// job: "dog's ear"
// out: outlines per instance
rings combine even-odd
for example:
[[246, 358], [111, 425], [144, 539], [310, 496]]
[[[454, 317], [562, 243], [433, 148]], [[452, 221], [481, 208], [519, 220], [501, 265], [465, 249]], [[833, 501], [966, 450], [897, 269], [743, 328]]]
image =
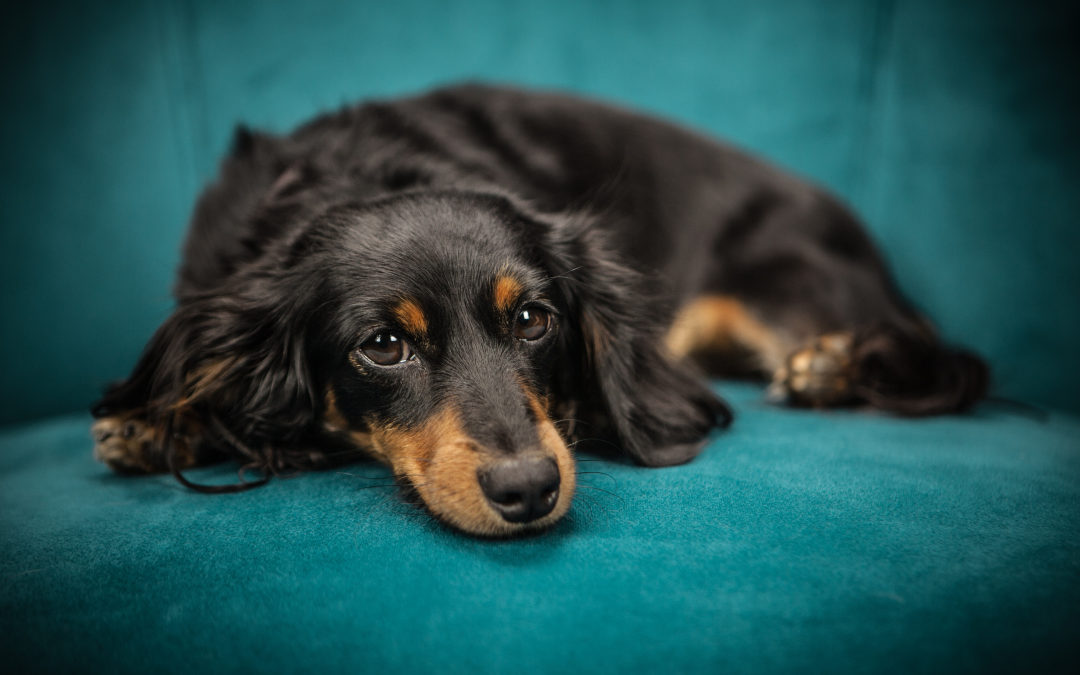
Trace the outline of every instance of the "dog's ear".
[[158, 429], [181, 433], [180, 427], [196, 425], [203, 439], [232, 454], [238, 454], [269, 470], [283, 468], [280, 449], [292, 446], [312, 424], [320, 404], [305, 350], [305, 318], [297, 292], [284, 297], [267, 278], [243, 279], [232, 288], [183, 302], [154, 334], [128, 380], [112, 386], [91, 410], [98, 417], [122, 414], [137, 414]]
[[549, 266], [567, 309], [569, 329], [563, 333], [564, 350], [570, 360], [567, 371], [578, 375], [562, 381], [563, 397], [577, 398], [578, 418], [599, 420], [613, 432], [622, 450], [638, 463], [649, 466], [666, 466], [688, 462], [700, 452], [711, 429], [728, 426], [733, 414], [700, 377], [668, 353], [664, 339], [672, 310], [663, 307], [649, 290], [646, 278], [618, 262], [617, 256], [605, 242], [603, 232], [585, 219], [559, 223], [552, 229], [547, 248]]

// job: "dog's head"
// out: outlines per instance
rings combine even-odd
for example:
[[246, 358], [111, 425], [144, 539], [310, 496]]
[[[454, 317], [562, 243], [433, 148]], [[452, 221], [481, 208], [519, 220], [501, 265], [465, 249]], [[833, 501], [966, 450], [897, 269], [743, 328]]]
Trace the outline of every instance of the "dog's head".
[[151, 401], [213, 412], [252, 453], [284, 446], [308, 450], [328, 436], [361, 445], [391, 466], [439, 519], [472, 534], [501, 535], [548, 526], [567, 512], [575, 489], [575, 467], [570, 445], [578, 437], [609, 439], [640, 464], [659, 466], [685, 462], [697, 454], [709, 430], [730, 420], [729, 411], [701, 381], [663, 353], [664, 312], [647, 296], [642, 278], [617, 262], [594, 223], [535, 213], [501, 196], [467, 193], [427, 193], [392, 197], [369, 205], [333, 208], [231, 278], [213, 294], [186, 300], [161, 330], [136, 371], [155, 381]]

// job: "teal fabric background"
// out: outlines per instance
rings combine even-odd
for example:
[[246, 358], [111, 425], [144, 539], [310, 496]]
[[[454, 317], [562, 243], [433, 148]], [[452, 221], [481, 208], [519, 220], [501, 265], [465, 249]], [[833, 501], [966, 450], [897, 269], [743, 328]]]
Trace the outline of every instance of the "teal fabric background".
[[[1080, 165], [1078, 4], [987, 0], [528, 1], [266, 2], [231, 0], [127, 0], [8, 6], [0, 25], [0, 419], [0, 461], [0, 671], [75, 672], [747, 673], [1076, 672], [1080, 626], [1080, 322]], [[938, 322], [947, 338], [982, 351], [995, 367], [997, 392], [1056, 410], [1045, 420], [990, 401], [968, 416], [914, 421], [856, 412], [804, 412], [766, 406], [758, 386], [721, 383], [721, 393], [736, 402], [737, 422], [690, 465], [654, 471], [605, 461], [582, 462], [582, 489], [567, 520], [544, 537], [489, 543], [450, 533], [398, 499], [378, 466], [311, 474], [238, 495], [208, 496], [184, 490], [169, 477], [120, 478], [92, 460], [85, 408], [108, 380], [126, 375], [148, 337], [170, 310], [169, 290], [187, 217], [238, 121], [282, 132], [319, 112], [368, 96], [392, 96], [466, 78], [567, 89], [648, 110], [727, 138], [831, 187], [863, 214], [909, 296]], [[191, 472], [200, 481], [231, 481], [233, 466]]]
[[[231, 497], [185, 491], [169, 477], [134, 479], [111, 475], [87, 453], [85, 414], [0, 434], [0, 650], [7, 672], [214, 673], [688, 673], [1066, 673], [1080, 658], [1080, 420], [1056, 414], [1044, 424], [989, 405], [970, 417], [912, 421], [863, 414], [790, 411], [762, 405], [758, 387], [723, 385], [720, 391], [736, 402], [740, 422], [690, 465], [658, 470], [601, 462], [582, 462], [584, 485], [568, 519], [545, 537], [505, 542], [479, 541], [448, 532], [398, 500], [386, 483], [375, 465], [309, 475]], [[236, 478], [224, 467], [191, 472], [201, 482]]]
[[7, 8], [2, 26], [0, 173], [0, 424], [84, 409], [107, 381], [126, 375], [146, 340], [170, 309], [169, 289], [185, 224], [198, 191], [211, 177], [237, 121], [284, 132], [312, 115], [361, 98], [396, 95], [466, 78], [568, 89], [652, 111], [734, 141], [835, 189], [865, 217], [909, 296], [939, 323], [946, 337], [981, 351], [995, 367], [997, 392], [1044, 405], [1080, 411], [1080, 297], [1080, 189], [1080, 135], [1075, 122], [1079, 87], [1076, 3], [918, 0], [705, 2], [536, 0], [352, 2], [333, 0], [283, 3], [228, 0], [27, 3]]

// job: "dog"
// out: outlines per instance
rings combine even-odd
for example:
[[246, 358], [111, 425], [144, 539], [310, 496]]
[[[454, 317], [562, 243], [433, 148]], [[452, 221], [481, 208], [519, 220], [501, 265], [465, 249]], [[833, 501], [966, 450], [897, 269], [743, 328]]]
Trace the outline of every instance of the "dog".
[[[185, 245], [173, 313], [153, 336], [129, 378], [110, 386], [93, 408], [96, 458], [120, 473], [171, 472], [184, 484], [209, 493], [246, 489], [288, 469], [320, 469], [365, 453], [385, 463], [433, 516], [456, 529], [478, 536], [503, 536], [544, 529], [566, 515], [575, 491], [574, 444], [585, 440], [609, 444], [638, 465], [661, 467], [689, 462], [732, 418], [732, 411], [707, 385], [704, 375], [766, 377], [772, 398], [811, 408], [861, 405], [912, 417], [964, 411], [985, 395], [990, 371], [979, 356], [943, 345], [930, 325], [897, 290], [879, 253], [852, 213], [824, 191], [727, 145], [664, 121], [571, 96], [468, 84], [399, 100], [369, 102], [317, 118], [284, 137], [239, 128], [217, 179], [200, 197]], [[195, 486], [182, 471], [224, 457], [239, 459], [241, 484]], [[245, 469], [263, 472], [260, 480], [245, 481]]]

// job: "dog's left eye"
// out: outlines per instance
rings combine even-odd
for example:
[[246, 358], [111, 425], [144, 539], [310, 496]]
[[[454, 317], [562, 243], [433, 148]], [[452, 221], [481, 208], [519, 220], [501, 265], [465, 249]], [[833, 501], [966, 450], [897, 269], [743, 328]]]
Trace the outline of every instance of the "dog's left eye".
[[517, 339], [523, 341], [531, 341], [539, 339], [548, 331], [550, 323], [550, 314], [545, 310], [538, 308], [529, 308], [521, 311], [517, 316], [514, 327], [514, 334]]
[[379, 333], [366, 340], [360, 347], [360, 351], [369, 359], [376, 364], [385, 366], [392, 365], [410, 360], [415, 357], [409, 345], [405, 341], [390, 333]]

